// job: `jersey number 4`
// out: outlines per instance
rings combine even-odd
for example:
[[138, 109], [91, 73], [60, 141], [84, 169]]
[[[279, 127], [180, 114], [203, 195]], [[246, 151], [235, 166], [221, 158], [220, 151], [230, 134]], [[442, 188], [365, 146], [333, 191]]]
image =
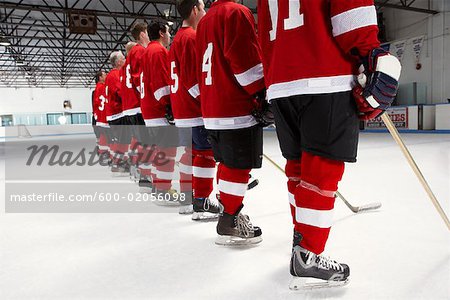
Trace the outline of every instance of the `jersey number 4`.
[[[287, 1], [289, 8], [289, 14], [288, 18], [284, 19], [283, 26], [284, 30], [289, 30], [297, 28], [304, 25], [304, 15], [300, 13], [300, 0], [290, 0]], [[275, 41], [277, 33], [278, 15], [279, 11], [278, 10], [278, 0], [268, 0], [269, 11], [272, 25], [272, 29], [269, 33], [270, 37], [270, 41]]]
[[207, 48], [203, 56], [202, 68], [202, 72], [206, 72], [205, 85], [212, 85], [212, 77], [211, 73], [212, 67], [212, 59], [213, 47], [213, 43], [208, 43]]

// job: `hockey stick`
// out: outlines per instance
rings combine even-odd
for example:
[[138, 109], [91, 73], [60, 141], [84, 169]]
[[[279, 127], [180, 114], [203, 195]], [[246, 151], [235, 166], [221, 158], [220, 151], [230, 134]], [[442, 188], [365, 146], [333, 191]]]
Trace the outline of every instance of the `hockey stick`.
[[386, 126], [393, 138], [397, 143], [415, 174], [418, 178], [433, 204], [443, 220], [447, 226], [450, 231], [450, 224], [449, 220], [431, 189], [410, 153], [399, 134], [397, 130], [389, 116], [385, 112], [381, 117]]
[[[358, 213], [377, 209], [381, 207], [381, 203], [378, 202], [374, 203], [370, 203], [365, 205], [359, 206], [352, 206], [338, 190], [335, 197], [337, 197], [341, 199], [350, 210], [354, 213]], [[267, 155], [263, 154], [263, 157], [266, 159], [273, 165], [282, 172], [285, 173], [285, 172], [277, 163], [267, 156]]]
[[383, 205], [379, 202], [376, 202], [363, 205], [354, 207], [356, 206], [351, 205], [339, 191], [337, 191], [336, 194], [336, 196], [340, 198], [347, 206], [352, 212], [356, 213], [360, 213], [360, 212], [378, 209]]

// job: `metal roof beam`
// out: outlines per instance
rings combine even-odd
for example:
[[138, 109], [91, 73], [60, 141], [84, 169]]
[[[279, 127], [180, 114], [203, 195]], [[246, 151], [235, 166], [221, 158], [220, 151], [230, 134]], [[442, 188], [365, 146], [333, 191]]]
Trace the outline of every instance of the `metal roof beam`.
[[432, 14], [436, 14], [440, 13], [439, 11], [430, 9], [431, 8], [422, 8], [410, 6], [416, 1], [414, 0], [408, 4], [407, 1], [402, 1], [401, 4], [394, 4], [389, 2], [389, 0], [387, 1], [375, 0], [375, 5], [379, 8], [385, 7], [390, 8], [398, 9], [416, 12], [421, 13]]

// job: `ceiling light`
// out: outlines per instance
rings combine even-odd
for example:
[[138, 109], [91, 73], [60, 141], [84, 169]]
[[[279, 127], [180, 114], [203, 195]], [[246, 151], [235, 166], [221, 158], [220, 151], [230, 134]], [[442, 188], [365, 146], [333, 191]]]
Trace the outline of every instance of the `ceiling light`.
[[11, 46], [11, 44], [9, 40], [2, 36], [0, 38], [0, 45], [3, 46]]

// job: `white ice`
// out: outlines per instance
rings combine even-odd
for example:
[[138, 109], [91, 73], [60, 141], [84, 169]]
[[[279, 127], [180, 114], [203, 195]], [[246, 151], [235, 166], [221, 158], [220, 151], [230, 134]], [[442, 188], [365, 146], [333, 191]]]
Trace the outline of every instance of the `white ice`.
[[[395, 143], [388, 134], [361, 133], [358, 163], [348, 164], [339, 190], [354, 206], [380, 201], [383, 205], [380, 211], [355, 215], [340, 200], [336, 200], [335, 220], [325, 253], [338, 260], [348, 263], [351, 269], [350, 285], [340, 289], [299, 293], [288, 290], [292, 227], [284, 175], [268, 161], [264, 161], [262, 169], [253, 171], [253, 175], [259, 179], [261, 185], [247, 193], [244, 210], [263, 231], [263, 243], [248, 249], [235, 249], [216, 246], [214, 240], [216, 236], [214, 223], [193, 223], [188, 216], [181, 216], [175, 213], [156, 214], [5, 214], [3, 207], [0, 216], [0, 299], [272, 299], [450, 299], [450, 234]], [[450, 215], [450, 135], [416, 134], [403, 134], [404, 139], [444, 209]], [[274, 132], [266, 132], [264, 152], [279, 164], [285, 166]], [[4, 161], [1, 160], [0, 197], [4, 208]], [[70, 136], [54, 138], [71, 141], [87, 137]], [[110, 174], [106, 168], [99, 169], [106, 177]], [[49, 175], [42, 174], [42, 179]]]

